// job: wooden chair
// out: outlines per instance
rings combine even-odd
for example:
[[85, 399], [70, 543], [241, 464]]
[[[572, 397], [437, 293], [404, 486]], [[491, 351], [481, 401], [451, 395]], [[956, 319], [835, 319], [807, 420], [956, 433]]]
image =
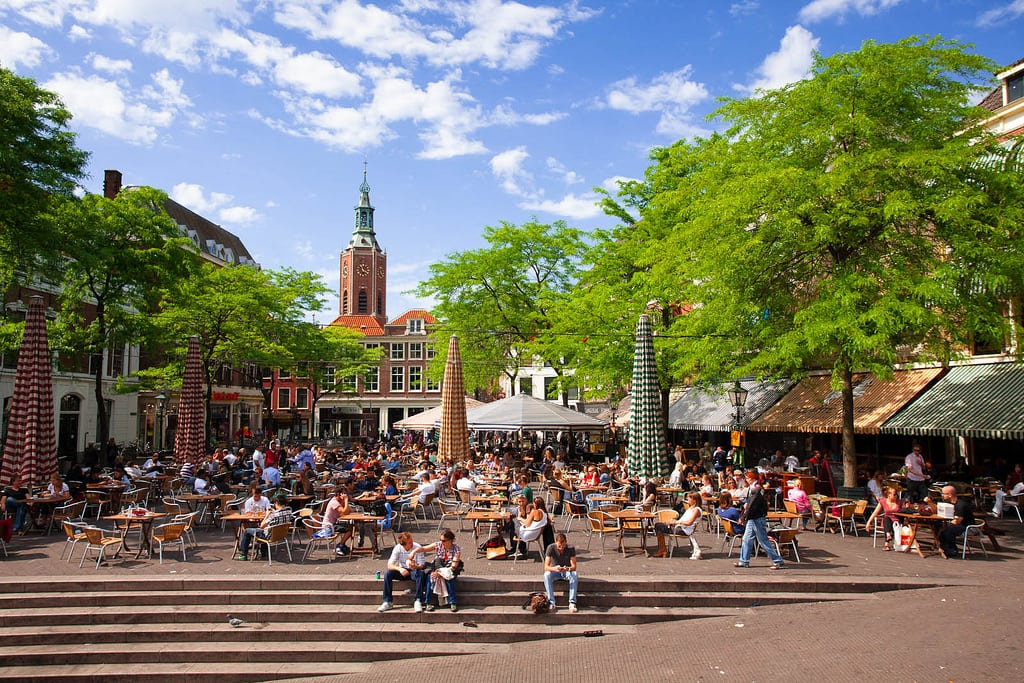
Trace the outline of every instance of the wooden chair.
[[191, 544], [193, 548], [197, 548], [197, 542], [194, 530], [194, 526], [197, 513], [184, 513], [173, 516], [171, 523], [182, 523], [185, 525], [184, 538]]
[[604, 550], [604, 542], [605, 536], [610, 535], [618, 536], [619, 529], [615, 519], [611, 517], [606, 513], [599, 510], [587, 512], [588, 528], [587, 526], [588, 536], [587, 550], [589, 550], [593, 536], [598, 535], [601, 539], [601, 555], [603, 558]]
[[50, 517], [47, 528], [47, 535], [49, 535], [55, 525], [59, 525], [66, 521], [83, 520], [87, 504], [86, 501], [79, 501], [60, 506], [54, 509]]
[[[265, 538], [258, 535], [254, 536], [255, 547], [265, 546], [268, 562], [268, 566], [272, 566], [271, 548], [283, 545], [286, 550], [288, 557], [290, 563], [292, 559], [289, 540], [289, 534], [292, 524], [287, 523], [277, 524], [266, 529], [266, 536]], [[250, 559], [254, 559], [257, 553], [253, 551]]]
[[723, 537], [721, 551], [724, 551], [728, 542], [729, 546], [727, 557], [731, 557], [736, 541], [742, 537], [742, 534], [737, 533], [733, 525], [733, 521], [718, 516], [718, 521], [723, 531]]
[[322, 546], [327, 548], [330, 562], [333, 562], [336, 556], [335, 548], [340, 540], [340, 533], [334, 530], [330, 536], [316, 536], [322, 530], [322, 523], [311, 518], [307, 518], [300, 521], [302, 528], [306, 535], [306, 542], [304, 552], [301, 561], [304, 563], [317, 547]]
[[186, 533], [187, 525], [182, 522], [171, 522], [159, 526], [154, 529], [151, 538], [158, 545], [159, 557], [159, 563], [162, 564], [162, 554], [164, 545], [177, 544], [181, 547], [183, 561], [187, 561], [186, 552]]
[[567, 533], [571, 530], [571, 525], [574, 519], [583, 519], [587, 517], [587, 507], [585, 504], [571, 501], [567, 499], [563, 502], [564, 515], [566, 519], [566, 523], [564, 531]]
[[80, 564], [80, 569], [88, 557], [91, 550], [97, 553], [96, 567], [97, 571], [102, 562], [106, 559], [108, 551], [112, 551], [116, 556], [123, 547], [123, 539], [118, 535], [107, 535], [108, 532], [98, 527], [88, 526], [82, 530], [86, 537], [86, 546]]
[[776, 551], [780, 553], [783, 546], [791, 548], [793, 557], [797, 563], [801, 563], [796, 539], [800, 529], [792, 528], [781, 528], [776, 530], [774, 536], [769, 536], [770, 542], [775, 545]]
[[467, 508], [464, 503], [440, 500], [436, 501], [440, 509], [439, 521], [437, 529], [437, 533], [441, 532], [446, 520], [457, 520], [459, 525], [459, 530], [463, 532], [463, 519], [471, 507]]
[[95, 509], [96, 514], [95, 519], [98, 520], [106, 508], [109, 504], [110, 500], [109, 496], [99, 491], [87, 491], [85, 494], [85, 509], [83, 515], [91, 514], [91, 510]]
[[[63, 529], [67, 537], [65, 548], [70, 547], [66, 561], [70, 562], [75, 546], [80, 542], [87, 541], [87, 537], [84, 531], [85, 523], [63, 520], [62, 525]], [[64, 559], [63, 554], [65, 549], [62, 549], [61, 559]]]
[[856, 508], [856, 504], [850, 503], [848, 504], [834, 505], [829, 505], [825, 510], [825, 517], [823, 527], [823, 531], [829, 529], [830, 522], [835, 521], [843, 537], [844, 537], [847, 524], [854, 536], [859, 535], [854, 520], [854, 515]]

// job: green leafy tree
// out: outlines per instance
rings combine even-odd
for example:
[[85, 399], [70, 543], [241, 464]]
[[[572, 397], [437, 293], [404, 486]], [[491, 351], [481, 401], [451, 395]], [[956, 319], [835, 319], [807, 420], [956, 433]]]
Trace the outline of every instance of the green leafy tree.
[[319, 275], [287, 269], [279, 271], [264, 271], [242, 265], [220, 267], [204, 262], [193, 276], [163, 289], [161, 309], [152, 319], [159, 331], [168, 362], [138, 373], [149, 386], [180, 386], [180, 359], [184, 358], [189, 337], [195, 334], [199, 339], [201, 360], [207, 389], [206, 397], [207, 417], [217, 375], [223, 367], [239, 369], [249, 365], [265, 368], [291, 368], [296, 366], [296, 340], [305, 334], [303, 325], [306, 315], [321, 310], [327, 289]]
[[1008, 267], [1021, 261], [1019, 226], [1000, 218], [1001, 210], [1020, 217], [1019, 181], [1007, 181], [992, 160], [1005, 152], [977, 126], [984, 112], [969, 104], [996, 66], [953, 40], [911, 38], [891, 45], [866, 42], [857, 52], [815, 58], [811, 75], [805, 80], [746, 99], [726, 102], [716, 114], [730, 125], [724, 136], [675, 145], [663, 156], [661, 175], [674, 181], [651, 196], [649, 210], [663, 216], [675, 214], [678, 222], [665, 246], [660, 272], [673, 272], [682, 286], [680, 299], [693, 305], [687, 314], [674, 318], [673, 331], [690, 339], [681, 349], [673, 372], [707, 378], [800, 373], [811, 367], [829, 367], [843, 401], [843, 458], [846, 483], [855, 484], [853, 372], [865, 369], [885, 378], [899, 362], [922, 358], [948, 360], [980, 333], [1001, 337], [1009, 332], [997, 300], [1020, 282]]
[[[158, 288], [186, 276], [193, 257], [184, 247], [192, 244], [181, 236], [174, 222], [162, 209], [166, 196], [153, 188], [139, 188], [120, 193], [114, 200], [90, 193], [80, 200], [63, 202], [56, 207], [50, 218], [60, 231], [59, 243], [65, 259], [59, 284], [61, 312], [55, 330], [60, 346], [73, 353], [83, 353], [102, 358], [108, 350], [119, 355], [126, 344], [140, 343], [148, 338], [147, 312], [156, 306]], [[103, 362], [93, 363], [93, 385], [96, 402], [98, 442], [105, 443], [108, 437], [109, 422], [104, 394]]]
[[8, 69], [0, 68], [0, 289], [5, 289], [19, 271], [29, 274], [38, 272], [44, 264], [52, 265], [58, 260], [61, 242], [52, 221], [40, 219], [56, 204], [73, 199], [73, 192], [84, 177], [88, 154], [77, 148], [75, 134], [67, 128], [71, 116], [56, 94], [39, 88], [34, 80], [17, 76]]
[[515, 388], [519, 365], [538, 357], [555, 369], [562, 389], [567, 369], [575, 366], [575, 359], [562, 355], [560, 346], [547, 334], [552, 328], [551, 313], [558, 301], [567, 296], [577, 282], [580, 259], [585, 247], [584, 234], [560, 221], [550, 225], [532, 221], [520, 226], [503, 221], [499, 227], [486, 226], [484, 233], [486, 248], [450, 254], [445, 261], [431, 266], [430, 277], [415, 290], [419, 296], [435, 298], [439, 302], [433, 314], [444, 322], [436, 331], [437, 348], [445, 348], [448, 334], [459, 335], [466, 389], [493, 389], [495, 378], [504, 373]]
[[317, 405], [324, 395], [344, 393], [346, 387], [354, 385], [356, 378], [364, 376], [372, 368], [379, 367], [382, 347], [367, 348], [360, 342], [364, 338], [361, 333], [341, 326], [320, 327], [310, 323], [301, 323], [294, 327], [290, 351], [294, 358], [294, 367], [292, 373], [300, 385], [304, 384], [309, 393], [311, 414], [316, 415]]

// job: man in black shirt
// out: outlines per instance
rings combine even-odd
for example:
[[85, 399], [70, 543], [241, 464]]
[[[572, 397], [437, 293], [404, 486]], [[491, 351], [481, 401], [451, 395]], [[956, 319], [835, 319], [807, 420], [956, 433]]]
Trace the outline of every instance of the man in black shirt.
[[973, 501], [968, 497], [958, 497], [955, 488], [951, 486], [942, 487], [942, 500], [954, 505], [954, 516], [952, 521], [940, 532], [939, 537], [940, 548], [944, 558], [957, 555], [956, 540], [965, 533], [967, 526], [975, 524]]

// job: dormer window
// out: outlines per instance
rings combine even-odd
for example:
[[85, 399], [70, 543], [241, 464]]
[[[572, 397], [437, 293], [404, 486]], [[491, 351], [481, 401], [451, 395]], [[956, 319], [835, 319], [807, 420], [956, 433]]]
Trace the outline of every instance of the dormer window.
[[1007, 78], [1006, 82], [1007, 104], [1009, 104], [1023, 97], [1024, 97], [1024, 70]]
[[423, 319], [409, 319], [407, 322], [407, 329], [409, 334], [423, 334]]

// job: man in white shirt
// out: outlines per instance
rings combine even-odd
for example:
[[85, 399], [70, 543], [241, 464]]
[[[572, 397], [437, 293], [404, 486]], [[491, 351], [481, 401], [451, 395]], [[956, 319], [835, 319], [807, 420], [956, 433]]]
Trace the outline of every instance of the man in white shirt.
[[436, 495], [437, 489], [432, 477], [429, 471], [425, 472], [420, 485], [417, 489], [416, 492], [420, 504], [423, 505], [427, 503], [430, 496]]
[[470, 476], [466, 475], [459, 478], [456, 484], [457, 491], [467, 491], [472, 496], [478, 495], [478, 490], [476, 484]]
[[410, 533], [406, 532], [400, 532], [397, 537], [398, 543], [394, 547], [387, 564], [387, 570], [384, 576], [383, 601], [377, 612], [384, 612], [393, 608], [393, 582], [397, 580], [413, 580], [415, 587], [415, 594], [414, 611], [423, 612], [423, 604], [426, 600], [427, 574], [423, 570], [423, 557], [415, 555], [414, 551], [420, 548], [420, 544], [414, 542]]
[[250, 485], [250, 497], [244, 502], [242, 510], [243, 514], [252, 514], [263, 513], [269, 510], [271, 506], [271, 502], [267, 497], [263, 496], [261, 487], [257, 484]]
[[260, 446], [257, 446], [254, 450], [252, 458], [253, 464], [261, 469], [265, 468], [265, 458], [264, 453]]
[[905, 459], [906, 478], [905, 483], [910, 501], [915, 503], [923, 501], [928, 495], [928, 483], [929, 477], [925, 471], [925, 462], [921, 452], [921, 445], [914, 443], [912, 452], [907, 455]]

